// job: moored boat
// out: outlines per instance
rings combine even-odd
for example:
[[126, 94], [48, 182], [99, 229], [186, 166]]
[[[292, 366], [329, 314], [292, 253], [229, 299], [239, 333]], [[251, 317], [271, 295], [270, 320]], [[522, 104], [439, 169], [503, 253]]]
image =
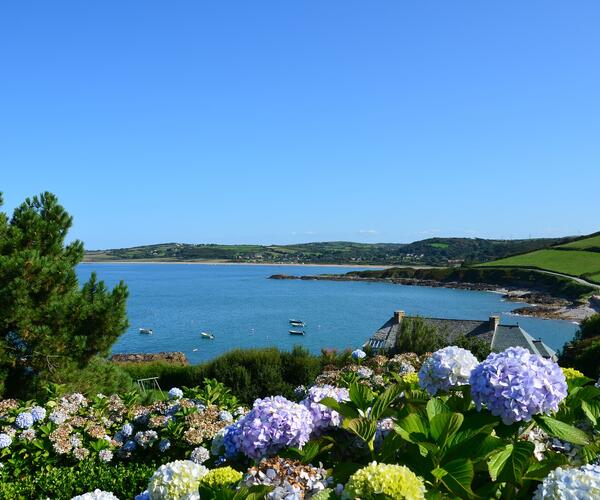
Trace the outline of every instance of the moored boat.
[[139, 333], [141, 334], [145, 334], [149, 335], [153, 334], [153, 330], [149, 328], [139, 328]]
[[306, 324], [302, 321], [296, 320], [290, 320], [290, 325], [296, 327], [304, 327], [305, 325]]
[[289, 330], [289, 334], [294, 335], [305, 335], [305, 332], [302, 330]]
[[201, 334], [200, 334], [203, 339], [208, 339], [212, 340], [216, 337], [212, 334], [207, 332], [201, 332]]

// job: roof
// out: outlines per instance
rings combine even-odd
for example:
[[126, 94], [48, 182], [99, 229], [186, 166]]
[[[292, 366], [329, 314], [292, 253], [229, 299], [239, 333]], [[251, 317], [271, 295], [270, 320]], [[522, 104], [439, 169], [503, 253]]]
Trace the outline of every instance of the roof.
[[[463, 335], [480, 339], [487, 342], [493, 352], [500, 352], [510, 347], [522, 347], [545, 358], [555, 358], [557, 354], [540, 339], [535, 339], [518, 325], [499, 325], [499, 318], [492, 317], [488, 320], [472, 320], [437, 318], [421, 318], [426, 325], [433, 326], [439, 331], [445, 333], [450, 342]], [[396, 344], [396, 337], [400, 333], [402, 321], [406, 318], [413, 319], [417, 318], [410, 316], [402, 316], [398, 318], [394, 315], [375, 332], [363, 346], [376, 350], [389, 350], [394, 348]]]

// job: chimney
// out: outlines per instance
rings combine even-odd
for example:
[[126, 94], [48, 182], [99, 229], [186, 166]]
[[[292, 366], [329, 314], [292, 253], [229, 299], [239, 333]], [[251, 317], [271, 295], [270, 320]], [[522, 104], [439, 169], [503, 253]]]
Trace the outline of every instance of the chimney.
[[489, 317], [489, 321], [490, 329], [494, 331], [495, 331], [498, 326], [500, 322], [500, 316], [491, 316]]
[[398, 310], [394, 312], [394, 323], [396, 324], [400, 324], [405, 315], [405, 312], [401, 310]]

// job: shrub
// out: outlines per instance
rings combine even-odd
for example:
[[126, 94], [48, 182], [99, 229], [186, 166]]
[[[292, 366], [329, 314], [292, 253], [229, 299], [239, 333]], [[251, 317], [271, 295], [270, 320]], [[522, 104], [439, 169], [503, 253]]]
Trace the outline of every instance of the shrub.
[[131, 498], [133, 492], [140, 492], [146, 489], [149, 479], [157, 468], [157, 464], [128, 463], [115, 465], [98, 462], [86, 461], [75, 467], [52, 467], [48, 470], [42, 469], [33, 474], [25, 475], [15, 482], [13, 477], [0, 473], [0, 498], [14, 499], [52, 498], [56, 500], [69, 499], [76, 495], [97, 489], [113, 492], [118, 498]]
[[448, 343], [445, 335], [434, 327], [429, 325], [421, 318], [416, 318], [405, 318], [402, 322], [399, 334], [396, 339], [396, 351], [400, 353], [413, 352], [419, 355], [423, 354], [427, 352], [432, 352], [442, 348]]

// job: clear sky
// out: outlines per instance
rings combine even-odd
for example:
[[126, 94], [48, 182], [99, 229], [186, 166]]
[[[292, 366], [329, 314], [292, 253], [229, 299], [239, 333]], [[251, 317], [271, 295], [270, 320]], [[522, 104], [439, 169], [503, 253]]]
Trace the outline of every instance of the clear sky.
[[435, 236], [527, 237], [589, 233], [600, 229], [600, 7], [599, 1], [382, 1], [378, 2], [334, 1], [140, 1], [3, 2], [0, 8], [0, 186], [9, 212], [27, 196], [52, 190], [76, 219], [72, 234], [92, 249], [162, 242], [280, 243], [333, 240], [404, 242]]

